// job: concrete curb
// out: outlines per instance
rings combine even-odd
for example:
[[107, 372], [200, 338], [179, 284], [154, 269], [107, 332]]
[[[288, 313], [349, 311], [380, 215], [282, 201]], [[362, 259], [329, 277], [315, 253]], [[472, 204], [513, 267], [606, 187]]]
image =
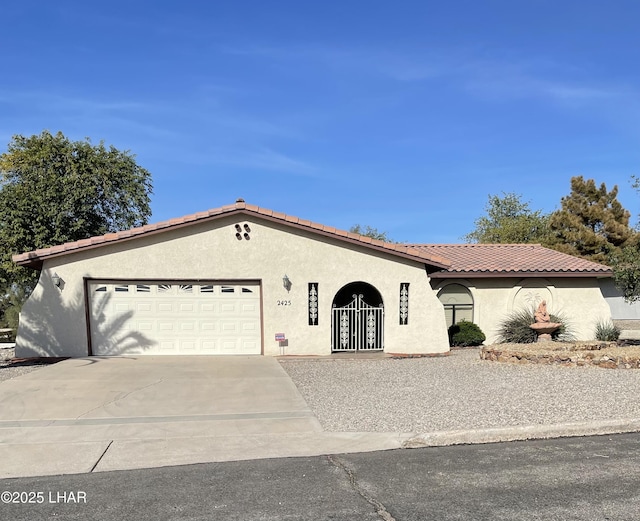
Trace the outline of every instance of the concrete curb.
[[536, 425], [466, 430], [443, 431], [419, 434], [404, 441], [401, 446], [406, 449], [428, 447], [434, 447], [465, 444], [478, 444], [568, 437], [575, 437], [640, 432], [640, 418], [630, 420], [612, 420], [545, 425]]

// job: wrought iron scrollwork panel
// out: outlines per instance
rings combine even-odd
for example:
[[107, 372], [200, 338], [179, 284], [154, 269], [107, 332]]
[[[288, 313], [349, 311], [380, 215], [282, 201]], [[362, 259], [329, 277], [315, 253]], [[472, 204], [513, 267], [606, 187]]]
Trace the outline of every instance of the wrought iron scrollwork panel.
[[308, 283], [308, 324], [311, 326], [318, 326], [318, 282], [314, 283]]
[[353, 295], [353, 300], [345, 306], [332, 308], [332, 351], [342, 351], [383, 350], [384, 306], [372, 306], [363, 301], [363, 295]]
[[399, 314], [399, 325], [407, 325], [409, 316], [409, 283], [401, 283], [400, 286]]

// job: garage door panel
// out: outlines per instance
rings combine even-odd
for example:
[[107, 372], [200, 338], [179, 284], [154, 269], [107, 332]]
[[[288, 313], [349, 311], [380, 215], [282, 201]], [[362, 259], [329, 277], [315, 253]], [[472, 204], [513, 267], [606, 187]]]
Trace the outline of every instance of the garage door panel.
[[256, 342], [250, 341], [245, 341], [243, 342], [242, 343], [242, 347], [243, 353], [249, 353], [253, 352], [256, 348], [260, 348]]
[[237, 322], [233, 321], [234, 322], [228, 321], [222, 321], [220, 325], [221, 325], [221, 329], [223, 333], [234, 333], [238, 332], [239, 328], [239, 324]]
[[214, 340], [202, 340], [201, 343], [201, 349], [204, 355], [205, 354], [214, 354], [219, 351], [218, 342]]
[[197, 349], [197, 345], [198, 343], [194, 340], [184, 340], [180, 342], [180, 352], [185, 353], [190, 351], [195, 352]]
[[88, 287], [91, 312], [91, 333], [93, 353], [111, 355], [132, 353], [147, 354], [261, 354], [260, 306], [260, 287], [257, 283], [252, 285], [177, 283], [165, 281], [154, 283], [90, 283]]
[[235, 340], [222, 340], [222, 351], [228, 354], [231, 352], [236, 352], [238, 347], [238, 342]]
[[242, 330], [246, 332], [255, 332], [257, 328], [256, 329], [256, 324], [253, 322], [243, 322], [242, 325]]
[[173, 322], [159, 322], [158, 326], [160, 331], [174, 331], [175, 329], [175, 323]]
[[177, 343], [176, 341], [166, 341], [166, 340], [160, 342], [160, 348], [162, 351], [172, 353], [176, 351]]

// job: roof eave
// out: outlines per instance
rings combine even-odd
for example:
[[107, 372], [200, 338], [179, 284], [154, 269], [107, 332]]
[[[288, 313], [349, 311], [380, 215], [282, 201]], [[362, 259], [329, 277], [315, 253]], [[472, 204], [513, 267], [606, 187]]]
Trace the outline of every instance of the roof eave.
[[[94, 249], [117, 243], [123, 243], [143, 237], [147, 237], [193, 225], [208, 222], [236, 214], [244, 214], [281, 224], [293, 228], [305, 230], [320, 235], [390, 255], [405, 258], [433, 268], [445, 269], [451, 266], [443, 259], [434, 259], [426, 255], [417, 255], [397, 249], [398, 245], [386, 243], [379, 241], [365, 242], [355, 237], [327, 231], [315, 223], [304, 224], [287, 216], [281, 217], [277, 213], [268, 214], [248, 208], [243, 203], [242, 207], [222, 207], [219, 212], [205, 217], [183, 221], [178, 219], [150, 225], [151, 229], [145, 230], [146, 226], [141, 227], [135, 232], [125, 237], [119, 236], [115, 232], [112, 239], [106, 239], [94, 244], [83, 244], [71, 249], [61, 250], [54, 246], [49, 252], [39, 254], [35, 251], [12, 255], [13, 262], [18, 265], [38, 270], [42, 269], [45, 260]], [[399, 245], [401, 249], [405, 245]]]
[[510, 278], [519, 277], [542, 278], [550, 277], [573, 278], [607, 278], [613, 275], [612, 271], [606, 271], [601, 271], [499, 271], [440, 271], [434, 272], [429, 275], [431, 279], [456, 279], [491, 278]]
[[12, 256], [12, 260], [16, 265], [30, 268], [38, 270], [41, 270], [44, 260], [40, 256], [21, 254], [17, 254]]
[[284, 221], [281, 219], [252, 212], [244, 212], [252, 215], [256, 215], [260, 218], [283, 224], [285, 224], [290, 227], [311, 231], [316, 234], [335, 239], [369, 249], [395, 256], [401, 257], [421, 263], [436, 268], [445, 269], [449, 267], [448, 263], [439, 260], [435, 260], [425, 256], [416, 255], [388, 247], [378, 245], [373, 243], [369, 243], [353, 238], [326, 231], [315, 227], [289, 221]]

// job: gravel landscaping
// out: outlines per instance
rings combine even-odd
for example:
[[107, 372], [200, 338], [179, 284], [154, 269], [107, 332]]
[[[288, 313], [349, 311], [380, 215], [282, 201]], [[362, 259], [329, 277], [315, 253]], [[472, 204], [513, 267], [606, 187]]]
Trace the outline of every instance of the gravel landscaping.
[[35, 361], [15, 362], [11, 362], [15, 355], [15, 351], [13, 347], [9, 348], [3, 346], [0, 350], [0, 382], [19, 376], [23, 375], [36, 370], [48, 364], [44, 362]]
[[450, 356], [432, 358], [384, 359], [279, 360], [293, 380], [326, 431], [420, 432], [603, 420], [640, 418], [640, 370], [610, 370], [593, 367], [569, 367], [529, 364], [504, 364], [480, 360], [479, 349], [451, 351]]

